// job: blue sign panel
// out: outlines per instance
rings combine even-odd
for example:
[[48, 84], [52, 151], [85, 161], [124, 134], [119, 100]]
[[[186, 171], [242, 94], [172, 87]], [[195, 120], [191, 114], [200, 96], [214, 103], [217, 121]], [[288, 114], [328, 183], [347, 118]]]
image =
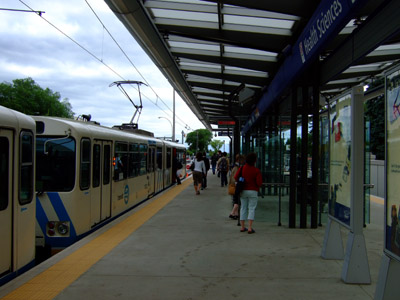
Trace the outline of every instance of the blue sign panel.
[[275, 76], [267, 90], [260, 99], [256, 108], [245, 125], [242, 130], [242, 135], [246, 133], [273, 102], [281, 95], [283, 91], [293, 83], [310, 64], [315, 60], [331, 39], [337, 35], [340, 31], [349, 21], [354, 13], [368, 1], [366, 0], [323, 0], [317, 9], [297, 41], [289, 52], [288, 56]]

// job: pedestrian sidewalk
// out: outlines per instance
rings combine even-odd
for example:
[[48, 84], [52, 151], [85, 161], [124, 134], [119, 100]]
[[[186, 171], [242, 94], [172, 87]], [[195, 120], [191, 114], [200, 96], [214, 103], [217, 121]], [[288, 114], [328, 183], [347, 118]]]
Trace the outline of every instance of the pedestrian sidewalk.
[[[372, 281], [371, 285], [344, 284], [340, 279], [343, 261], [337, 260], [325, 260], [320, 257], [325, 227], [314, 229], [289, 229], [285, 223], [277, 227], [276, 212], [264, 213], [263, 209], [277, 210], [277, 200], [272, 197], [260, 197], [254, 224], [255, 234], [241, 233], [236, 221], [228, 218], [232, 203], [226, 187], [220, 187], [220, 179], [209, 171], [208, 180], [208, 188], [195, 195], [191, 176], [182, 183], [183, 190], [153, 216], [60, 293], [55, 299], [149, 299], [175, 300], [184, 299], [219, 299], [318, 300], [325, 299], [358, 300], [373, 299], [383, 248], [383, 227], [370, 224], [365, 230], [365, 235]], [[164, 193], [155, 197], [146, 204], [163, 200]], [[59, 253], [65, 256], [80, 244]], [[347, 230], [342, 229], [343, 242], [346, 246]], [[98, 236], [107, 229], [94, 233]], [[93, 236], [88, 238], [87, 243], [92, 242]], [[58, 259], [52, 257], [53, 263]], [[140, 207], [135, 211], [140, 213]], [[87, 241], [80, 241], [82, 245]], [[127, 215], [123, 219], [131, 217]]]

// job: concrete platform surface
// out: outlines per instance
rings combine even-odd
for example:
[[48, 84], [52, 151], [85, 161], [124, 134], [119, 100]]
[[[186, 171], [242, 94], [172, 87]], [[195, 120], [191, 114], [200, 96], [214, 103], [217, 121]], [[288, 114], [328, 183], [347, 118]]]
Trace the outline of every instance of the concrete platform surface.
[[[276, 211], [266, 214], [260, 210], [266, 207], [277, 210], [277, 205], [264, 206], [265, 202], [277, 203], [276, 197], [261, 197], [254, 224], [255, 234], [240, 233], [237, 222], [228, 218], [231, 208], [231, 199], [225, 187], [220, 187], [219, 178], [210, 172], [208, 176], [209, 186], [199, 195], [195, 195], [190, 177], [180, 186], [172, 188], [183, 190], [141, 226], [136, 229], [103, 256], [98, 259], [75, 280], [54, 297], [59, 300], [74, 299], [164, 299], [192, 299], [236, 299], [303, 300], [324, 299], [358, 300], [373, 299], [383, 250], [383, 229], [381, 224], [369, 224], [364, 231], [368, 256], [372, 285], [345, 284], [341, 279], [343, 260], [325, 260], [320, 257], [325, 230], [325, 225], [317, 229], [289, 229], [285, 223], [281, 226], [277, 226]], [[133, 212], [105, 227], [90, 237], [69, 248], [7, 285], [0, 289], [0, 296], [5, 296], [12, 290], [32, 279], [38, 274], [78, 250], [84, 245], [92, 243], [96, 237], [103, 234], [113, 226], [143, 209], [141, 206]], [[145, 205], [155, 203], [165, 197], [165, 193], [155, 197]], [[342, 227], [343, 244], [346, 245], [348, 230]], [[61, 277], [50, 280], [45, 284], [52, 286], [53, 282], [65, 280]], [[107, 240], [97, 246], [101, 248], [108, 244]]]

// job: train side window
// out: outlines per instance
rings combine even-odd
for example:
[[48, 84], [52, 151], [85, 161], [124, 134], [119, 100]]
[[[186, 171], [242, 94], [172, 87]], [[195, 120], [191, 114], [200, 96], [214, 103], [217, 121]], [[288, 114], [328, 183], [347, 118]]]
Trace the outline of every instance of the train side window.
[[129, 144], [129, 164], [128, 169], [129, 177], [135, 177], [139, 175], [140, 167], [139, 148], [138, 144]]
[[20, 176], [19, 197], [19, 201], [21, 205], [22, 205], [32, 202], [33, 190], [34, 187], [33, 182], [33, 136], [32, 132], [22, 131], [20, 135], [21, 152], [20, 153]]
[[80, 173], [80, 186], [81, 190], [89, 189], [90, 185], [90, 173], [91, 167], [90, 169], [91, 161], [91, 144], [90, 139], [84, 137], [81, 141], [81, 152]]
[[101, 172], [100, 168], [101, 164], [101, 146], [98, 144], [94, 144], [93, 147], [93, 187], [98, 187], [100, 184], [100, 178]]
[[157, 156], [156, 154], [157, 160], [157, 167], [158, 169], [162, 169], [163, 167], [163, 154], [162, 149], [161, 147], [157, 147]]
[[113, 163], [114, 169], [114, 180], [117, 180], [115, 181], [126, 179], [128, 175], [128, 144], [126, 143], [117, 142], [115, 145], [115, 155]]
[[111, 157], [111, 149], [110, 145], [104, 145], [104, 157], [103, 176], [103, 185], [109, 184], [110, 182], [110, 175]]
[[4, 210], [8, 207], [9, 189], [9, 142], [8, 138], [4, 137], [0, 137], [0, 211]]
[[171, 168], [171, 148], [167, 148], [167, 159], [166, 166], [167, 168]]
[[140, 159], [140, 170], [139, 174], [142, 175], [146, 174], [147, 170], [147, 147], [148, 149], [147, 145], [141, 144], [139, 145]]
[[63, 192], [70, 191], [75, 187], [76, 169], [76, 143], [74, 139], [70, 137], [46, 136], [36, 136], [36, 190], [39, 192]]

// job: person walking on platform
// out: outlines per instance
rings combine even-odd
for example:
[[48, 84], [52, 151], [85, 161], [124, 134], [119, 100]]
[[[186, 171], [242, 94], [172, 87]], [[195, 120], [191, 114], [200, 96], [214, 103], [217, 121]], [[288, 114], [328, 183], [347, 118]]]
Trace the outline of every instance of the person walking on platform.
[[205, 164], [203, 158], [203, 154], [200, 152], [198, 152], [195, 159], [193, 163], [194, 165], [193, 174], [194, 188], [197, 196], [198, 194], [199, 196], [202, 183], [203, 177], [206, 172], [206, 169]]
[[[235, 163], [231, 171], [231, 174], [229, 178], [229, 186], [231, 185], [235, 186], [236, 184], [235, 179], [234, 177], [237, 172], [241, 166], [243, 166], [245, 162], [245, 158], [243, 155], [237, 154], [235, 159]], [[236, 220], [238, 219], [239, 215], [239, 210], [238, 212], [239, 206], [239, 198], [234, 195], [232, 195], [233, 208], [229, 216], [229, 218]]]
[[177, 171], [184, 167], [183, 166], [181, 162], [175, 157], [173, 159], [173, 183], [175, 183], [175, 182], [179, 185], [181, 184], [181, 180], [179, 175]]
[[221, 183], [221, 187], [226, 186], [227, 186], [227, 174], [229, 170], [229, 159], [226, 157], [228, 153], [224, 152], [223, 151], [222, 156], [218, 161], [217, 164], [217, 168], [220, 173]]
[[203, 153], [203, 158], [206, 169], [206, 171], [203, 177], [203, 179], [202, 184], [203, 182], [201, 189], [202, 190], [206, 188], [207, 188], [207, 175], [210, 168], [210, 162], [206, 155], [206, 152]]
[[215, 175], [216, 167], [218, 158], [216, 153], [214, 153], [211, 158], [211, 162], [213, 175]]
[[[241, 232], [245, 232], [248, 231], [248, 234], [256, 233], [253, 227], [253, 225], [255, 214], [255, 210], [257, 206], [258, 198], [258, 192], [262, 184], [262, 176], [260, 171], [255, 165], [258, 156], [254, 153], [249, 153], [246, 157], [246, 164], [242, 167], [242, 174], [241, 174], [244, 179], [244, 187], [240, 197], [241, 204], [240, 213]], [[239, 180], [239, 171], [234, 175], [236, 182]], [[248, 228], [245, 227], [245, 222], [246, 218], [248, 221]]]

